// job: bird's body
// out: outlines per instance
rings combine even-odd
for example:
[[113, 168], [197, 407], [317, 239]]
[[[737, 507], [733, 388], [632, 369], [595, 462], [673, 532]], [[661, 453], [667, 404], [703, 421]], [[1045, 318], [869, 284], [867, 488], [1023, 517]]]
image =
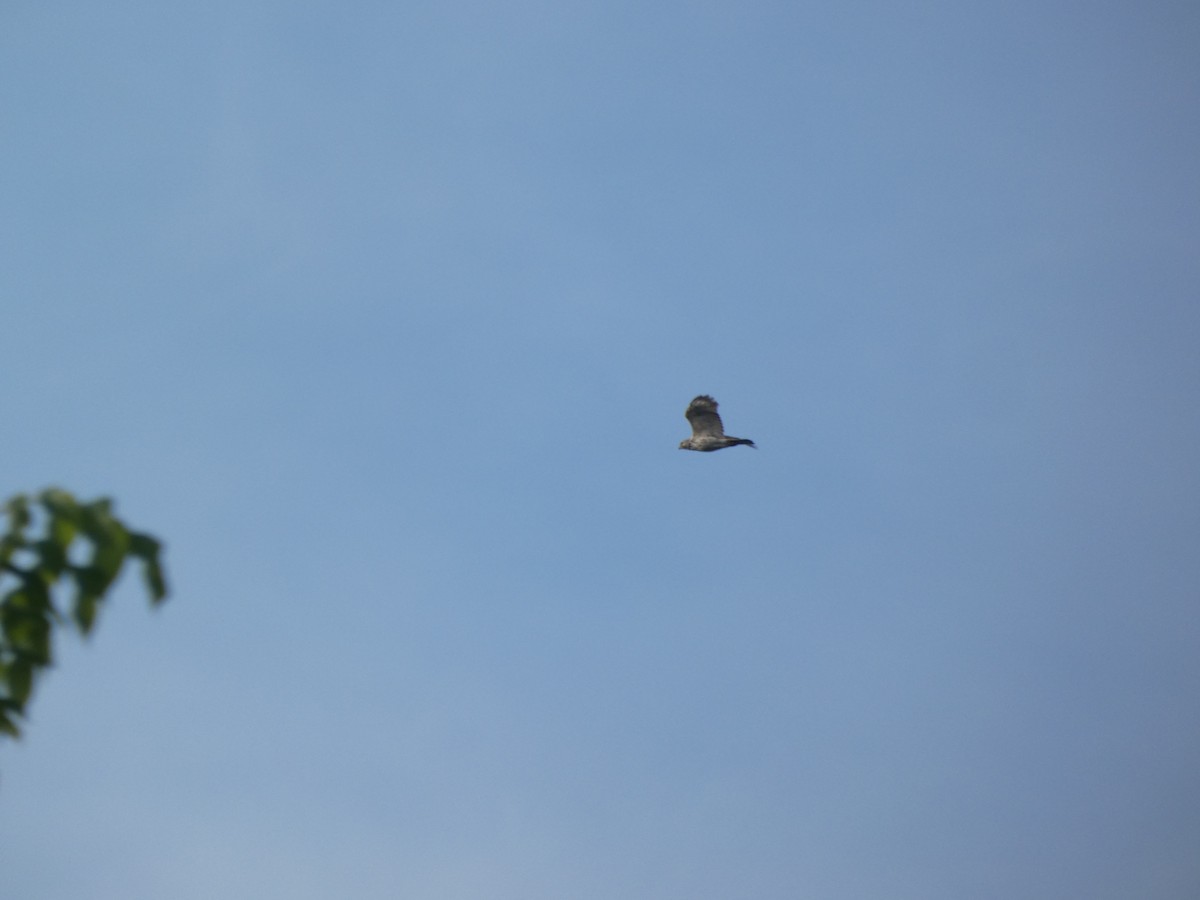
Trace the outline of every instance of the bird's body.
[[752, 440], [724, 435], [723, 425], [717, 410], [719, 404], [709, 395], [700, 395], [693, 399], [684, 414], [693, 428], [693, 435], [681, 442], [678, 449], [709, 452], [737, 445], [755, 446]]

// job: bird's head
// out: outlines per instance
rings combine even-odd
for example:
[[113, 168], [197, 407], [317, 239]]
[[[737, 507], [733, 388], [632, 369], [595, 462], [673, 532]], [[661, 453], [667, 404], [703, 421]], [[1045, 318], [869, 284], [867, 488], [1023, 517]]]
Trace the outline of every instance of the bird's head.
[[691, 438], [682, 440], [679, 445], [679, 449], [684, 450], [691, 449]]

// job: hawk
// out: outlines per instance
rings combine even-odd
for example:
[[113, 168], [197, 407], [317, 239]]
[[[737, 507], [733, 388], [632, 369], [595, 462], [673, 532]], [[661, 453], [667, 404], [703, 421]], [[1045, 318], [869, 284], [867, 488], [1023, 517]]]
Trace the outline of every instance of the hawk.
[[721, 419], [717, 412], [718, 404], [711, 396], [701, 395], [694, 398], [689, 405], [685, 414], [692, 427], [693, 435], [679, 443], [679, 449], [709, 452], [737, 445], [747, 445], [754, 448], [754, 442], [748, 439], [726, 436]]

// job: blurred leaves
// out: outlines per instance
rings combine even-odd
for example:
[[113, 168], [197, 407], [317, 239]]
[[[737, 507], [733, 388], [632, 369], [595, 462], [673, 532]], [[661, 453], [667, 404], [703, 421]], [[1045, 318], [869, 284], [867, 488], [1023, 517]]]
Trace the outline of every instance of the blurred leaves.
[[[159, 605], [169, 594], [161, 561], [162, 545], [154, 536], [132, 531], [114, 514], [108, 498], [82, 503], [65, 491], [50, 488], [33, 497], [18, 494], [5, 502], [0, 512], [5, 521], [0, 541], [0, 734], [17, 738], [37, 677], [52, 665], [52, 636], [54, 627], [72, 623], [82, 635], [90, 635], [107, 595], [131, 557], [138, 560], [151, 605]], [[65, 613], [56, 597], [59, 592], [67, 596]]]

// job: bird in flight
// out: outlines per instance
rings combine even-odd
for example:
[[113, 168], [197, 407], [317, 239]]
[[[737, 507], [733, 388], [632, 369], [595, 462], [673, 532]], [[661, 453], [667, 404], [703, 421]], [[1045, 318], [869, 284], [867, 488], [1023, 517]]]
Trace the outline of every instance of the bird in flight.
[[701, 395], [694, 398], [689, 405], [685, 414], [692, 427], [693, 435], [679, 443], [679, 449], [709, 452], [737, 445], [755, 446], [753, 441], [748, 439], [726, 436], [721, 419], [717, 411], [718, 404], [711, 396]]

